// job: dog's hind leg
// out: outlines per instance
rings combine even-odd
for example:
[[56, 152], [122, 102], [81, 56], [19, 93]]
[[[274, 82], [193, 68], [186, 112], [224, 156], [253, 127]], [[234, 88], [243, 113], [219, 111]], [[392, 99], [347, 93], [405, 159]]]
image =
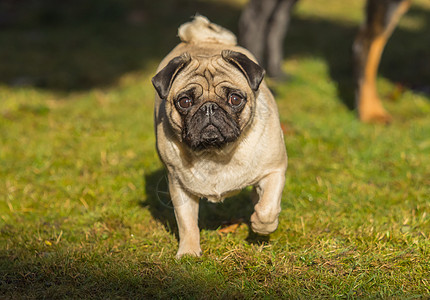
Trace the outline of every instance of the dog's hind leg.
[[382, 53], [388, 39], [395, 28], [401, 16], [408, 10], [411, 0], [368, 0], [366, 7], [366, 19], [361, 28], [354, 42], [353, 48], [354, 66], [354, 73], [356, 85], [355, 98], [360, 119], [365, 122], [389, 123], [391, 118], [384, 108], [378, 96], [376, 85], [376, 76]]

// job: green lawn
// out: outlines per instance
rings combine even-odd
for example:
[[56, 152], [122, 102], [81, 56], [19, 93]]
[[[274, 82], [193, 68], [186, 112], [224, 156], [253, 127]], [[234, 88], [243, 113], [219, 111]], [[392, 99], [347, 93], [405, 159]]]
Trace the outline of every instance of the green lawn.
[[[417, 0], [390, 40], [382, 61], [378, 85], [384, 104], [395, 120], [389, 126], [361, 124], [348, 106], [352, 98], [350, 74], [350, 47], [361, 18], [363, 1], [302, 1], [297, 6], [286, 42], [284, 69], [291, 76], [288, 82], [270, 84], [275, 92], [284, 129], [289, 162], [278, 230], [267, 239], [250, 233], [247, 222], [252, 212], [247, 190], [222, 204], [212, 204], [202, 201], [200, 215], [202, 258], [174, 259], [178, 244], [174, 216], [165, 193], [165, 176], [156, 152], [152, 116], [154, 92], [150, 80], [160, 59], [177, 43], [176, 28], [197, 11], [234, 31], [243, 1], [178, 0], [137, 2], [96, 1], [91, 5], [82, 0], [73, 6], [19, 7], [17, 21], [6, 24], [0, 31], [0, 298], [12, 299], [35, 298], [201, 298], [403, 298], [430, 298], [430, 95], [420, 92], [430, 89], [430, 5], [427, 0]], [[231, 224], [240, 224], [227, 234], [219, 230]]]

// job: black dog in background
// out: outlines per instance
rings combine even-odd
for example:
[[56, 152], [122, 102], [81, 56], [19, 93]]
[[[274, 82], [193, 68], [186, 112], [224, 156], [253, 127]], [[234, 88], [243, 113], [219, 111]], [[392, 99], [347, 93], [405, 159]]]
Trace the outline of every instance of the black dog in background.
[[[409, 8], [411, 0], [367, 0], [366, 7], [366, 17], [355, 39], [353, 46], [353, 55], [355, 90], [355, 100], [360, 120], [367, 122], [389, 123], [391, 118], [384, 108], [376, 90], [376, 81], [377, 71], [382, 53], [386, 43], [396, 26], [400, 18]], [[299, 0], [250, 0], [242, 13], [239, 25], [240, 44], [251, 51], [266, 69], [268, 75], [275, 78], [281, 76], [281, 62], [283, 58], [283, 42], [289, 23], [291, 11], [294, 5]]]

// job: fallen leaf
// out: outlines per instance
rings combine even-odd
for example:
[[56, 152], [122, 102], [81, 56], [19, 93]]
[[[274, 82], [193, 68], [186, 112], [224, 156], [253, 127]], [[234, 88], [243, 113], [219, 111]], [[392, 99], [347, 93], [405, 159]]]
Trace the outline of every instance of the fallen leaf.
[[224, 234], [231, 233], [236, 231], [240, 224], [238, 223], [234, 224], [233, 224], [220, 229], [218, 231], [219, 234]]

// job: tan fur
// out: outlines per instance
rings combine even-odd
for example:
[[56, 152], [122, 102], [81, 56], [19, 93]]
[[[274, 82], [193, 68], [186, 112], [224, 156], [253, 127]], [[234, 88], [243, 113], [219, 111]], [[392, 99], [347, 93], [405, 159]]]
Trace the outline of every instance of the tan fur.
[[192, 22], [185, 23], [179, 27], [178, 31], [178, 35], [182, 42], [189, 43], [212, 42], [229, 45], [236, 45], [237, 42], [234, 34], [226, 29], [218, 25], [211, 23], [206, 17], [202, 16], [196, 16]]
[[[194, 21], [181, 26], [178, 33], [183, 41], [165, 57], [159, 66], [158, 72], [172, 59], [187, 52], [191, 57], [189, 65], [179, 72], [172, 84], [167, 99], [163, 100], [156, 96], [155, 107], [155, 121], [158, 152], [168, 171], [169, 188], [178, 224], [180, 239], [178, 257], [185, 254], [200, 255], [199, 231], [197, 225], [198, 204], [199, 198], [204, 197], [216, 203], [248, 186], [254, 185], [259, 196], [258, 202], [255, 206], [255, 211], [251, 218], [252, 230], [262, 234], [267, 234], [275, 230], [278, 224], [281, 196], [284, 185], [287, 165], [287, 156], [275, 101], [266, 84], [262, 82], [258, 91], [252, 91], [244, 75], [237, 69], [221, 57], [221, 51], [227, 49], [243, 53], [255, 61], [252, 55], [246, 50], [236, 45], [234, 34], [217, 25], [209, 23], [206, 18], [196, 17]], [[192, 85], [209, 101], [221, 94], [218, 90], [221, 84], [240, 88], [245, 91], [249, 97], [246, 106], [240, 116], [241, 135], [238, 140], [219, 150], [195, 152], [182, 143], [181, 135], [182, 121], [172, 102], [172, 97], [183, 89]]]

